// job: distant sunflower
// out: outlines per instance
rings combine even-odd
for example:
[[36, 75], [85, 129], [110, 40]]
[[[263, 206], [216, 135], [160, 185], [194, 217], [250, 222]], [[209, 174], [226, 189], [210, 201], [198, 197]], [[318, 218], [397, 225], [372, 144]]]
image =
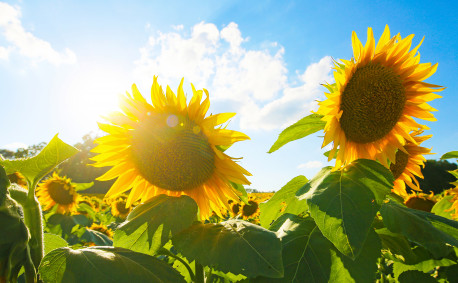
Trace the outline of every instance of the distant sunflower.
[[165, 95], [155, 76], [151, 93], [152, 105], [145, 100], [134, 84], [132, 87], [133, 97], [129, 93], [121, 98], [120, 106], [124, 113], [118, 112], [113, 113], [106, 119], [112, 124], [99, 124], [100, 128], [109, 134], [96, 140], [99, 145], [92, 151], [100, 154], [92, 159], [97, 167], [114, 166], [97, 180], [107, 180], [118, 178], [105, 197], [114, 197], [132, 188], [127, 201], [128, 207], [137, 200], [145, 201], [159, 194], [174, 196], [187, 195], [194, 199], [199, 206], [201, 218], [208, 218], [213, 211], [220, 211], [221, 206], [228, 208], [227, 200], [231, 199], [238, 200], [239, 193], [231, 186], [230, 181], [240, 184], [251, 184], [245, 177], [252, 175], [239, 165], [230, 157], [218, 149], [217, 146], [229, 146], [238, 141], [249, 139], [245, 134], [220, 127], [214, 128], [228, 121], [236, 113], [224, 113], [205, 117], [210, 104], [207, 90], [203, 90], [207, 97], [201, 104], [203, 92], [195, 90], [191, 83], [193, 95], [187, 106], [182, 79], [176, 96], [168, 86]]
[[253, 200], [249, 200], [248, 203], [243, 203], [241, 208], [242, 214], [242, 215], [245, 219], [248, 218], [252, 217], [252, 218], [256, 217], [256, 215], [259, 209], [259, 205], [258, 204], [255, 200], [251, 199]]
[[423, 136], [418, 136], [424, 131], [415, 131], [411, 135], [415, 142], [415, 144], [409, 141], [404, 145], [405, 152], [399, 149], [396, 153], [396, 158], [395, 163], [390, 163], [390, 169], [395, 179], [394, 184], [393, 192], [401, 196], [407, 196], [406, 188], [406, 184], [411, 188], [415, 190], [420, 191], [418, 180], [414, 177], [416, 176], [424, 179], [421, 169], [426, 161], [426, 158], [422, 155], [431, 154], [429, 148], [418, 146], [424, 141], [430, 138], [433, 135]]
[[407, 140], [416, 145], [416, 141], [408, 134], [413, 130], [420, 128], [426, 129], [426, 126], [418, 124], [412, 117], [430, 121], [436, 120], [430, 111], [437, 111], [426, 103], [440, 97], [434, 93], [445, 89], [440, 86], [422, 82], [436, 72], [437, 64], [431, 66], [431, 63], [420, 63], [420, 56], [417, 51], [423, 41], [409, 52], [414, 34], [402, 39], [399, 34], [392, 37], [387, 25], [377, 45], [374, 38], [372, 29], [368, 27], [368, 38], [364, 48], [354, 31], [352, 35], [352, 41], [354, 57], [350, 60], [341, 60], [342, 63], [335, 63], [334, 74], [335, 84], [326, 85], [330, 93], [326, 93], [327, 99], [319, 103], [317, 114], [325, 115], [322, 120], [326, 122], [323, 147], [333, 142], [333, 147], [329, 155], [329, 160], [333, 159], [338, 149], [335, 168], [339, 168], [359, 158], [378, 160], [388, 168], [388, 161], [395, 162], [397, 150], [401, 150], [405, 152], [403, 148]]
[[62, 214], [74, 212], [76, 210], [78, 201], [78, 195], [75, 190], [75, 186], [72, 184], [70, 179], [65, 177], [60, 177], [55, 171], [51, 178], [41, 182], [38, 186], [36, 194], [40, 203], [44, 206], [43, 210], [48, 210], [57, 205], [57, 212]]
[[117, 197], [115, 201], [111, 202], [111, 212], [113, 216], [118, 217], [122, 219], [126, 219], [126, 218], [131, 211], [132, 209], [132, 207], [126, 205], [127, 197], [125, 196], [119, 196], [121, 197]]
[[432, 207], [437, 203], [437, 201], [433, 193], [430, 194], [430, 195], [422, 193], [418, 193], [414, 192], [414, 193], [407, 195], [404, 202], [405, 203], [407, 207], [428, 212], [431, 212]]
[[9, 175], [8, 176], [9, 179], [11, 183], [15, 183], [20, 186], [24, 188], [28, 188], [28, 185], [26, 180], [24, 176], [19, 172], [16, 172]]
[[451, 215], [454, 220], [458, 220], [458, 186], [454, 187], [456, 188], [449, 189], [445, 191], [444, 190], [444, 195], [449, 196], [449, 195], [453, 196], [451, 200], [449, 201], [452, 203], [451, 207], [447, 210], [445, 211], [454, 211]]

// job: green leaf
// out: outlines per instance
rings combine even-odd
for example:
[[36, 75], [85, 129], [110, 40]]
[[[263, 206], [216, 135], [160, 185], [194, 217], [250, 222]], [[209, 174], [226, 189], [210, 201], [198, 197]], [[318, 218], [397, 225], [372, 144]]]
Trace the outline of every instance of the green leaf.
[[402, 256], [402, 260], [405, 262], [412, 262], [415, 260], [416, 256], [412, 251], [410, 244], [404, 236], [400, 234], [393, 233], [386, 228], [385, 228], [375, 230], [381, 240], [382, 244], [382, 248], [388, 250], [392, 253], [398, 256]]
[[173, 197], [165, 195], [158, 195], [147, 202], [136, 207], [128, 216], [126, 221], [116, 229], [114, 236], [114, 246], [121, 247], [148, 254], [153, 255], [166, 243], [170, 240], [170, 238], [191, 225], [196, 220], [197, 210], [197, 205], [193, 199], [187, 196]]
[[230, 272], [234, 274], [240, 274], [250, 277], [262, 276], [279, 278], [283, 276], [283, 267], [281, 253], [281, 244], [275, 233], [259, 226], [245, 221], [237, 220], [230, 220], [225, 222], [214, 224], [197, 224], [190, 227], [172, 238], [173, 245], [190, 261], [195, 260], [204, 266], [208, 266], [224, 272]]
[[[445, 244], [450, 244], [454, 246], [458, 246], [458, 241], [450, 235], [438, 229], [431, 222], [430, 218], [435, 222], [442, 223], [444, 226], [453, 225], [453, 221], [432, 214], [417, 210], [408, 208], [392, 202], [387, 203], [382, 205], [380, 211], [384, 223], [389, 230], [394, 233], [398, 233], [403, 235], [413, 242], [428, 249], [436, 258], [442, 257], [448, 255], [450, 252], [450, 248]], [[448, 226], [452, 229], [456, 229], [452, 226]], [[428, 214], [430, 219], [424, 214]], [[438, 220], [444, 220], [444, 223]]]
[[49, 233], [44, 233], [44, 253], [45, 255], [52, 251], [52, 250], [63, 247], [67, 247], [68, 245], [67, 241], [64, 240], [64, 239], [57, 235]]
[[94, 185], [94, 182], [86, 183], [76, 183], [72, 182], [72, 183], [75, 187], [75, 191], [82, 191], [86, 190], [90, 188]]
[[452, 151], [447, 153], [446, 153], [440, 158], [441, 160], [444, 159], [458, 158], [458, 151]]
[[248, 203], [248, 195], [243, 185], [239, 184], [229, 181], [233, 188], [242, 193], [242, 196], [241, 194], [240, 198], [244, 203]]
[[332, 172], [330, 167], [324, 168], [305, 186], [298, 191], [299, 199], [307, 199], [310, 213], [324, 236], [332, 242], [341, 253], [355, 259], [360, 253], [375, 216], [380, 207], [379, 202], [381, 202], [392, 188], [393, 176], [381, 165], [374, 161], [361, 159], [355, 161], [343, 170]]
[[288, 127], [280, 133], [278, 138], [267, 153], [271, 153], [277, 150], [286, 144], [292, 141], [303, 138], [320, 130], [324, 129], [326, 123], [320, 119], [324, 116], [316, 114], [312, 114], [305, 117], [300, 120], [294, 124]]
[[433, 283], [437, 282], [434, 278], [430, 276], [430, 275], [420, 271], [414, 270], [408, 270], [410, 271], [403, 272], [399, 277], [399, 283], [416, 283], [420, 282], [425, 283]]
[[92, 247], [77, 250], [73, 250], [69, 248], [60, 248], [52, 251], [43, 258], [39, 268], [39, 273], [42, 279], [45, 283], [50, 282], [54, 283], [59, 282], [71, 283], [82, 282], [89, 283], [112, 282], [185, 282], [180, 274], [167, 264], [151, 256], [121, 248], [101, 247]]
[[451, 215], [453, 212], [453, 210], [449, 210], [452, 206], [453, 202], [451, 202], [454, 196], [452, 195], [448, 195], [450, 196], [445, 196], [445, 197], [435, 204], [431, 210], [431, 212], [437, 215], [444, 217], [444, 218], [453, 219]]
[[301, 213], [307, 210], [307, 205], [305, 200], [300, 201], [296, 196], [296, 192], [308, 182], [307, 178], [301, 175], [296, 177], [291, 180], [271, 197], [267, 202], [261, 203], [259, 204], [260, 210], [260, 215], [259, 217], [261, 226], [265, 228], [269, 228], [273, 221], [282, 215], [286, 213], [297, 214]]
[[85, 242], [90, 242], [94, 243], [97, 246], [111, 246], [113, 245], [113, 241], [106, 235], [101, 232], [90, 229], [86, 229], [86, 230], [82, 236], [81, 239], [87, 241]]
[[311, 217], [303, 218], [297, 216], [293, 216], [285, 221], [276, 234], [282, 239], [282, 254], [284, 266], [285, 276], [277, 279], [260, 277], [256, 278], [255, 282], [314, 282], [318, 283], [325, 282], [373, 282], [375, 278], [375, 273], [377, 269], [376, 261], [380, 254], [381, 245], [376, 233], [371, 230], [359, 257], [354, 261], [343, 255], [334, 247], [332, 243], [323, 236]]
[[27, 179], [32, 193], [35, 190], [34, 185], [56, 166], [79, 151], [75, 148], [65, 143], [55, 135], [49, 143], [39, 154], [33, 157], [25, 159], [7, 160], [0, 160], [0, 164], [5, 167], [7, 174], [11, 174], [15, 172], [20, 172]]

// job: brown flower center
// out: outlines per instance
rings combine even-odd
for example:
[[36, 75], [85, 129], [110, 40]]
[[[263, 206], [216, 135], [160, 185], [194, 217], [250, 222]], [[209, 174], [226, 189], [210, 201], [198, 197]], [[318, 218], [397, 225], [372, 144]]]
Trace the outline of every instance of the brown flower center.
[[145, 120], [139, 123], [139, 127], [134, 130], [132, 136], [132, 156], [135, 164], [141, 175], [152, 184], [161, 188], [174, 191], [182, 191], [191, 190], [207, 181], [212, 175], [215, 168], [214, 163], [215, 155], [209, 143], [207, 138], [202, 132], [199, 126], [197, 125], [187, 117], [170, 114], [153, 114]]
[[125, 215], [129, 213], [130, 211], [130, 207], [127, 207], [126, 209], [126, 200], [120, 200], [116, 202], [116, 208], [118, 212], [122, 215]]
[[399, 149], [396, 153], [395, 160], [396, 158], [395, 163], [391, 163], [390, 166], [390, 171], [391, 171], [393, 175], [395, 180], [399, 178], [404, 171], [408, 163], [409, 155], [400, 150]]
[[258, 203], [254, 201], [250, 200], [247, 205], [246, 203], [242, 208], [242, 215], [246, 217], [253, 215], [257, 211], [258, 207]]
[[427, 212], [431, 212], [432, 207], [434, 206], [436, 202], [432, 200], [426, 199], [419, 197], [413, 197], [409, 199], [405, 203], [407, 207], [419, 210], [422, 210]]
[[406, 99], [405, 90], [401, 78], [391, 69], [378, 64], [370, 64], [357, 69], [348, 82], [342, 94], [340, 108], [343, 112], [340, 122], [341, 127], [345, 134], [347, 139], [359, 143], [369, 143], [380, 139], [387, 135], [393, 128], [396, 124], [401, 116], [404, 108]]
[[53, 180], [53, 181], [47, 184], [48, 192], [50, 196], [57, 204], [66, 205], [70, 204], [74, 202], [74, 190], [71, 185], [63, 181], [59, 180]]

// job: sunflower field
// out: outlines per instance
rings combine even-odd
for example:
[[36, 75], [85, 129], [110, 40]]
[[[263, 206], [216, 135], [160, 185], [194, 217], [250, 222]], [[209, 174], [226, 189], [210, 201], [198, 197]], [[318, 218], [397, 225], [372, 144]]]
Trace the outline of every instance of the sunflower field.
[[[319, 109], [285, 129], [267, 152], [272, 153], [292, 141], [323, 131], [323, 147], [331, 145], [331, 150], [325, 154], [334, 165], [325, 167], [311, 180], [299, 175], [273, 193], [247, 193], [244, 186], [250, 185], [250, 173], [225, 151], [235, 143], [249, 139], [244, 133], [228, 129], [228, 122], [236, 113], [208, 114], [210, 95], [206, 89], [196, 90], [193, 85], [190, 98], [183, 92], [183, 79], [175, 92], [168, 86], [164, 89], [153, 77], [150, 104], [133, 84], [131, 92], [121, 98], [119, 111], [108, 114], [98, 127], [107, 134], [96, 139], [91, 166], [110, 168], [96, 180], [103, 181], [116, 180], [105, 195], [84, 194], [94, 183], [77, 183], [55, 171], [56, 166], [79, 152], [56, 136], [34, 157], [18, 159], [0, 159], [0, 282], [216, 282], [458, 282], [458, 182], [453, 182], [454, 188], [437, 195], [421, 193], [416, 177], [422, 177], [421, 168], [431, 150], [420, 145], [432, 137], [421, 120], [434, 121], [433, 108], [427, 103], [437, 98], [444, 87], [423, 82], [437, 71], [437, 64], [420, 63], [419, 45], [411, 48], [413, 36], [392, 35], [387, 25], [377, 43], [370, 27], [365, 45], [352, 32], [353, 58], [333, 62], [335, 83], [324, 85], [327, 100], [318, 102]], [[458, 159], [458, 150], [443, 154], [442, 159]], [[458, 170], [450, 173], [458, 178]]]

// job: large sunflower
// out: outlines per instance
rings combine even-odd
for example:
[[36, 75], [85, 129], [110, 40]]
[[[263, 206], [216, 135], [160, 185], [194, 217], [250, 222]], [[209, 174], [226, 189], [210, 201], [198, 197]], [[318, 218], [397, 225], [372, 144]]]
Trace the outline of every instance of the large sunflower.
[[[148, 103], [139, 92], [136, 86], [132, 86], [132, 97], [129, 93], [121, 98], [120, 107], [124, 113], [114, 112], [106, 118], [112, 124], [99, 124], [100, 128], [109, 134], [96, 140], [98, 146], [92, 151], [100, 154], [91, 159], [97, 162], [93, 166], [114, 166], [97, 180], [108, 180], [118, 178], [105, 197], [113, 197], [132, 189], [127, 200], [127, 207], [137, 200], [145, 201], [159, 194], [174, 196], [187, 195], [193, 198], [199, 206], [201, 218], [208, 218], [212, 211], [220, 211], [220, 207], [226, 207], [229, 199], [238, 200], [238, 192], [231, 186], [230, 181], [242, 184], [251, 184], [245, 177], [252, 175], [239, 165], [230, 157], [216, 147], [221, 146], [229, 146], [238, 141], [249, 139], [245, 134], [220, 127], [214, 128], [222, 124], [235, 115], [235, 113], [224, 113], [205, 117], [210, 104], [207, 89], [196, 91], [192, 83], [193, 96], [187, 106], [182, 79], [176, 96], [168, 86], [165, 95], [157, 80], [155, 76], [151, 92], [152, 105]], [[204, 90], [207, 97], [201, 102]]]
[[62, 214], [75, 212], [78, 201], [78, 195], [75, 190], [75, 186], [72, 184], [70, 179], [65, 177], [61, 177], [54, 171], [52, 177], [42, 182], [38, 185], [36, 194], [40, 203], [44, 206], [44, 210], [48, 210], [57, 205], [57, 212]]
[[396, 151], [396, 155], [395, 162], [390, 164], [390, 169], [395, 179], [394, 183], [393, 192], [401, 196], [407, 197], [406, 184], [412, 189], [420, 191], [419, 184], [415, 176], [422, 178], [424, 178], [420, 167], [424, 167], [425, 157], [422, 155], [430, 154], [431, 149], [419, 146], [424, 141], [430, 138], [433, 135], [423, 136], [418, 136], [424, 131], [415, 131], [411, 135], [415, 143], [408, 141], [404, 147], [405, 152], [401, 150]]
[[407, 140], [416, 145], [416, 141], [408, 134], [413, 130], [420, 128], [426, 129], [426, 126], [418, 124], [412, 117], [418, 118], [430, 121], [435, 121], [434, 117], [430, 112], [436, 110], [426, 103], [441, 96], [433, 93], [445, 89], [440, 86], [422, 82], [435, 72], [438, 64], [420, 63], [420, 56], [417, 51], [421, 44], [409, 51], [414, 34], [402, 39], [399, 34], [392, 37], [387, 25], [379, 41], [376, 45], [372, 29], [368, 27], [368, 35], [366, 45], [362, 45], [354, 31], [352, 35], [352, 41], [354, 57], [350, 60], [344, 60], [340, 63], [335, 63], [334, 71], [335, 84], [326, 86], [331, 93], [326, 93], [327, 99], [319, 103], [318, 113], [325, 116], [321, 119], [326, 122], [323, 147], [333, 142], [333, 147], [329, 155], [329, 161], [333, 158], [338, 148], [335, 168], [339, 168], [357, 159], [363, 158], [377, 160], [388, 167], [388, 161], [395, 162], [397, 149], [406, 152], [403, 148]]

